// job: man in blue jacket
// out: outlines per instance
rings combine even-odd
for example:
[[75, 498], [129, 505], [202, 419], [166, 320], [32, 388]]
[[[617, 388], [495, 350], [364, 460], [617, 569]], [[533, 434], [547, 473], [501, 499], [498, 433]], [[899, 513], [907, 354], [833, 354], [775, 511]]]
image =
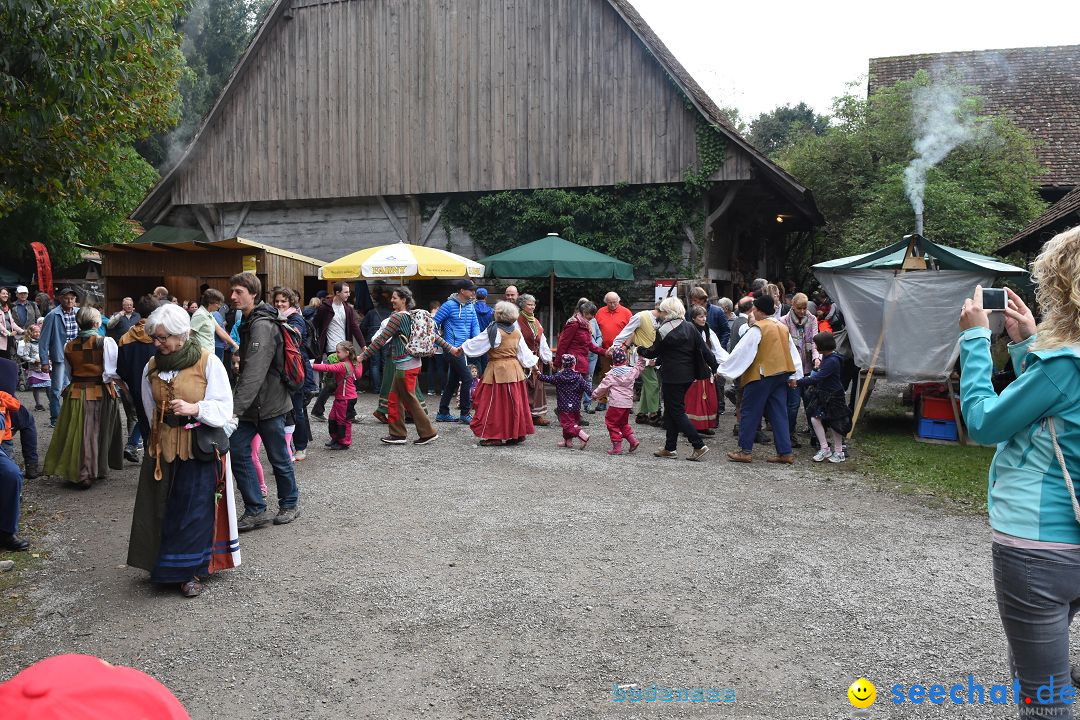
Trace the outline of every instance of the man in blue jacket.
[[78, 309], [75, 304], [76, 294], [72, 288], [63, 288], [59, 294], [58, 303], [44, 318], [39, 345], [39, 350], [42, 370], [51, 374], [51, 386], [49, 390], [50, 408], [50, 427], [54, 427], [60, 411], [62, 391], [70, 381], [64, 358], [64, 346], [78, 335], [78, 330], [75, 319]]
[[[434, 316], [434, 320], [443, 338], [452, 346], [459, 347], [467, 340], [477, 335], [481, 332], [473, 301], [476, 287], [470, 279], [463, 279], [456, 283], [457, 292], [446, 299]], [[460, 421], [467, 424], [472, 421], [470, 392], [471, 386], [471, 377], [466, 358], [462, 355], [446, 354], [446, 358], [449, 365], [448, 379], [441, 396], [440, 405], [436, 420], [440, 422], [449, 422]], [[461, 418], [450, 415], [450, 401], [460, 384]]]

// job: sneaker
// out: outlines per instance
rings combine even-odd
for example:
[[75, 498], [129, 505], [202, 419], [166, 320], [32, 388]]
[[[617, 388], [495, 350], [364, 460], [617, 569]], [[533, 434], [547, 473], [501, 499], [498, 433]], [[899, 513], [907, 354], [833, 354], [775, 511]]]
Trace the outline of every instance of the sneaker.
[[813, 456], [812, 460], [815, 462], [821, 462], [831, 458], [832, 454], [830, 449], [825, 448], [820, 450]]
[[273, 524], [278, 525], [286, 524], [290, 523], [300, 515], [300, 511], [298, 505], [290, 508], [285, 508], [279, 509], [278, 513], [273, 519]]
[[381, 437], [381, 441], [386, 444], [404, 444], [408, 443], [407, 438], [389, 435], [382, 438]]
[[671, 451], [661, 448], [653, 453], [655, 457], [664, 458], [668, 458], [672, 459], [677, 458], [677, 454], [675, 451]]
[[707, 445], [703, 445], [695, 449], [687, 459], [691, 461], [698, 461], [709, 451], [709, 447]]
[[435, 434], [431, 436], [426, 438], [420, 438], [412, 442], [415, 445], [425, 445], [430, 443], [439, 438], [439, 434]]
[[441, 413], [441, 412], [436, 415], [435, 421], [440, 422], [458, 422], [460, 418], [447, 413]]
[[237, 526], [238, 532], [245, 532], [264, 527], [271, 522], [270, 510], [265, 510], [261, 513], [256, 515], [252, 515], [246, 512], [239, 519]]
[[846, 455], [843, 451], [839, 453], [834, 453], [829, 457], [829, 461], [833, 463], [842, 463], [846, 461]]
[[472, 422], [473, 416], [471, 413], [466, 415], [460, 415], [459, 421], [463, 424], [469, 424]]
[[137, 449], [129, 446], [124, 449], [123, 453], [123, 457], [127, 460], [134, 463], [139, 463], [139, 455]]
[[306, 459], [306, 450], [298, 450], [294, 452], [293, 461], [301, 461]]

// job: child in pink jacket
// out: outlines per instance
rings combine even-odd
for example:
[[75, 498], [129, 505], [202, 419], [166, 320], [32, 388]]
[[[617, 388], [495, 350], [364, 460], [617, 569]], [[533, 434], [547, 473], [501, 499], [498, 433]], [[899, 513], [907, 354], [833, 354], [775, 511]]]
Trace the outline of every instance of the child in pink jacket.
[[345, 450], [351, 445], [352, 426], [346, 416], [348, 402], [357, 398], [355, 385], [362, 373], [362, 365], [356, 362], [351, 341], [337, 344], [336, 351], [337, 362], [329, 363], [313, 363], [312, 367], [315, 371], [333, 373], [337, 380], [333, 403], [328, 420], [331, 441], [326, 446], [333, 450]]
[[607, 454], [616, 455], [621, 454], [624, 439], [629, 442], [629, 452], [632, 453], [638, 448], [639, 444], [628, 421], [634, 402], [634, 383], [649, 361], [640, 356], [635, 367], [628, 367], [626, 350], [616, 346], [611, 352], [612, 367], [592, 394], [592, 399], [597, 400], [604, 395], [608, 395], [605, 424], [609, 432], [613, 447]]

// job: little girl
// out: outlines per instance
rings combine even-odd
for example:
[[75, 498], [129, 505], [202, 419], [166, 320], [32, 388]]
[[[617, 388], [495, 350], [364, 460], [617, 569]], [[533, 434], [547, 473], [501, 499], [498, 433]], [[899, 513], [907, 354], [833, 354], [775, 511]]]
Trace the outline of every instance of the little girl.
[[556, 446], [561, 447], [572, 448], [574, 437], [581, 440], [581, 449], [585, 449], [590, 436], [581, 429], [581, 401], [583, 393], [591, 393], [591, 382], [576, 370], [576, 356], [564, 353], [561, 357], [562, 370], [553, 374], [539, 374], [541, 381], [555, 385], [557, 393], [557, 415], [562, 426], [563, 440]]
[[40, 322], [31, 325], [26, 329], [25, 338], [18, 343], [17, 352], [19, 358], [27, 365], [27, 383], [32, 391], [36, 410], [45, 410], [41, 400], [41, 391], [47, 392], [51, 385], [51, 377], [49, 373], [42, 371], [39, 352], [39, 341], [41, 326]]
[[479, 371], [477, 365], [473, 364], [469, 364], [470, 374], [471, 374], [470, 397], [475, 407], [475, 399], [479, 384]]
[[[832, 332], [821, 332], [814, 336], [813, 340], [822, 357], [818, 369], [798, 381], [800, 389], [814, 388], [807, 398], [807, 411], [819, 444], [819, 452], [812, 458], [816, 462], [827, 460], [834, 463], [844, 462], [846, 458], [843, 448], [843, 437], [851, 428], [851, 415], [845, 399], [842, 378], [843, 358], [835, 352], [836, 343]], [[827, 424], [832, 440], [832, 449], [827, 443], [825, 430]]]
[[357, 399], [356, 382], [362, 375], [362, 366], [356, 362], [351, 342], [340, 342], [336, 348], [337, 361], [333, 363], [313, 363], [314, 371], [332, 373], [336, 376], [337, 384], [335, 391], [333, 404], [328, 419], [329, 430], [331, 441], [328, 447], [333, 450], [345, 450], [351, 445], [352, 426], [346, 415], [349, 401]]
[[593, 400], [598, 402], [603, 395], [608, 395], [605, 424], [609, 432], [613, 447], [607, 454], [614, 455], [621, 454], [624, 439], [629, 442], [628, 452], [632, 453], [638, 448], [639, 444], [628, 421], [634, 404], [634, 383], [649, 361], [640, 356], [634, 367], [627, 366], [627, 353], [622, 347], [615, 347], [611, 352], [611, 368], [591, 395]]

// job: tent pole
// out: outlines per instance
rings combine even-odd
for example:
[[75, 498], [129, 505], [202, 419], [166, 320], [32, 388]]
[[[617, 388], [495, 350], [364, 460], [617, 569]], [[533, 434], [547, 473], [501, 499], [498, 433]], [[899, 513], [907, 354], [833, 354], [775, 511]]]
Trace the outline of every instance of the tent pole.
[[554, 305], [554, 294], [555, 274], [553, 270], [549, 277], [549, 333], [548, 340], [550, 344], [555, 341], [553, 330], [554, 324], [554, 314], [555, 310]]

